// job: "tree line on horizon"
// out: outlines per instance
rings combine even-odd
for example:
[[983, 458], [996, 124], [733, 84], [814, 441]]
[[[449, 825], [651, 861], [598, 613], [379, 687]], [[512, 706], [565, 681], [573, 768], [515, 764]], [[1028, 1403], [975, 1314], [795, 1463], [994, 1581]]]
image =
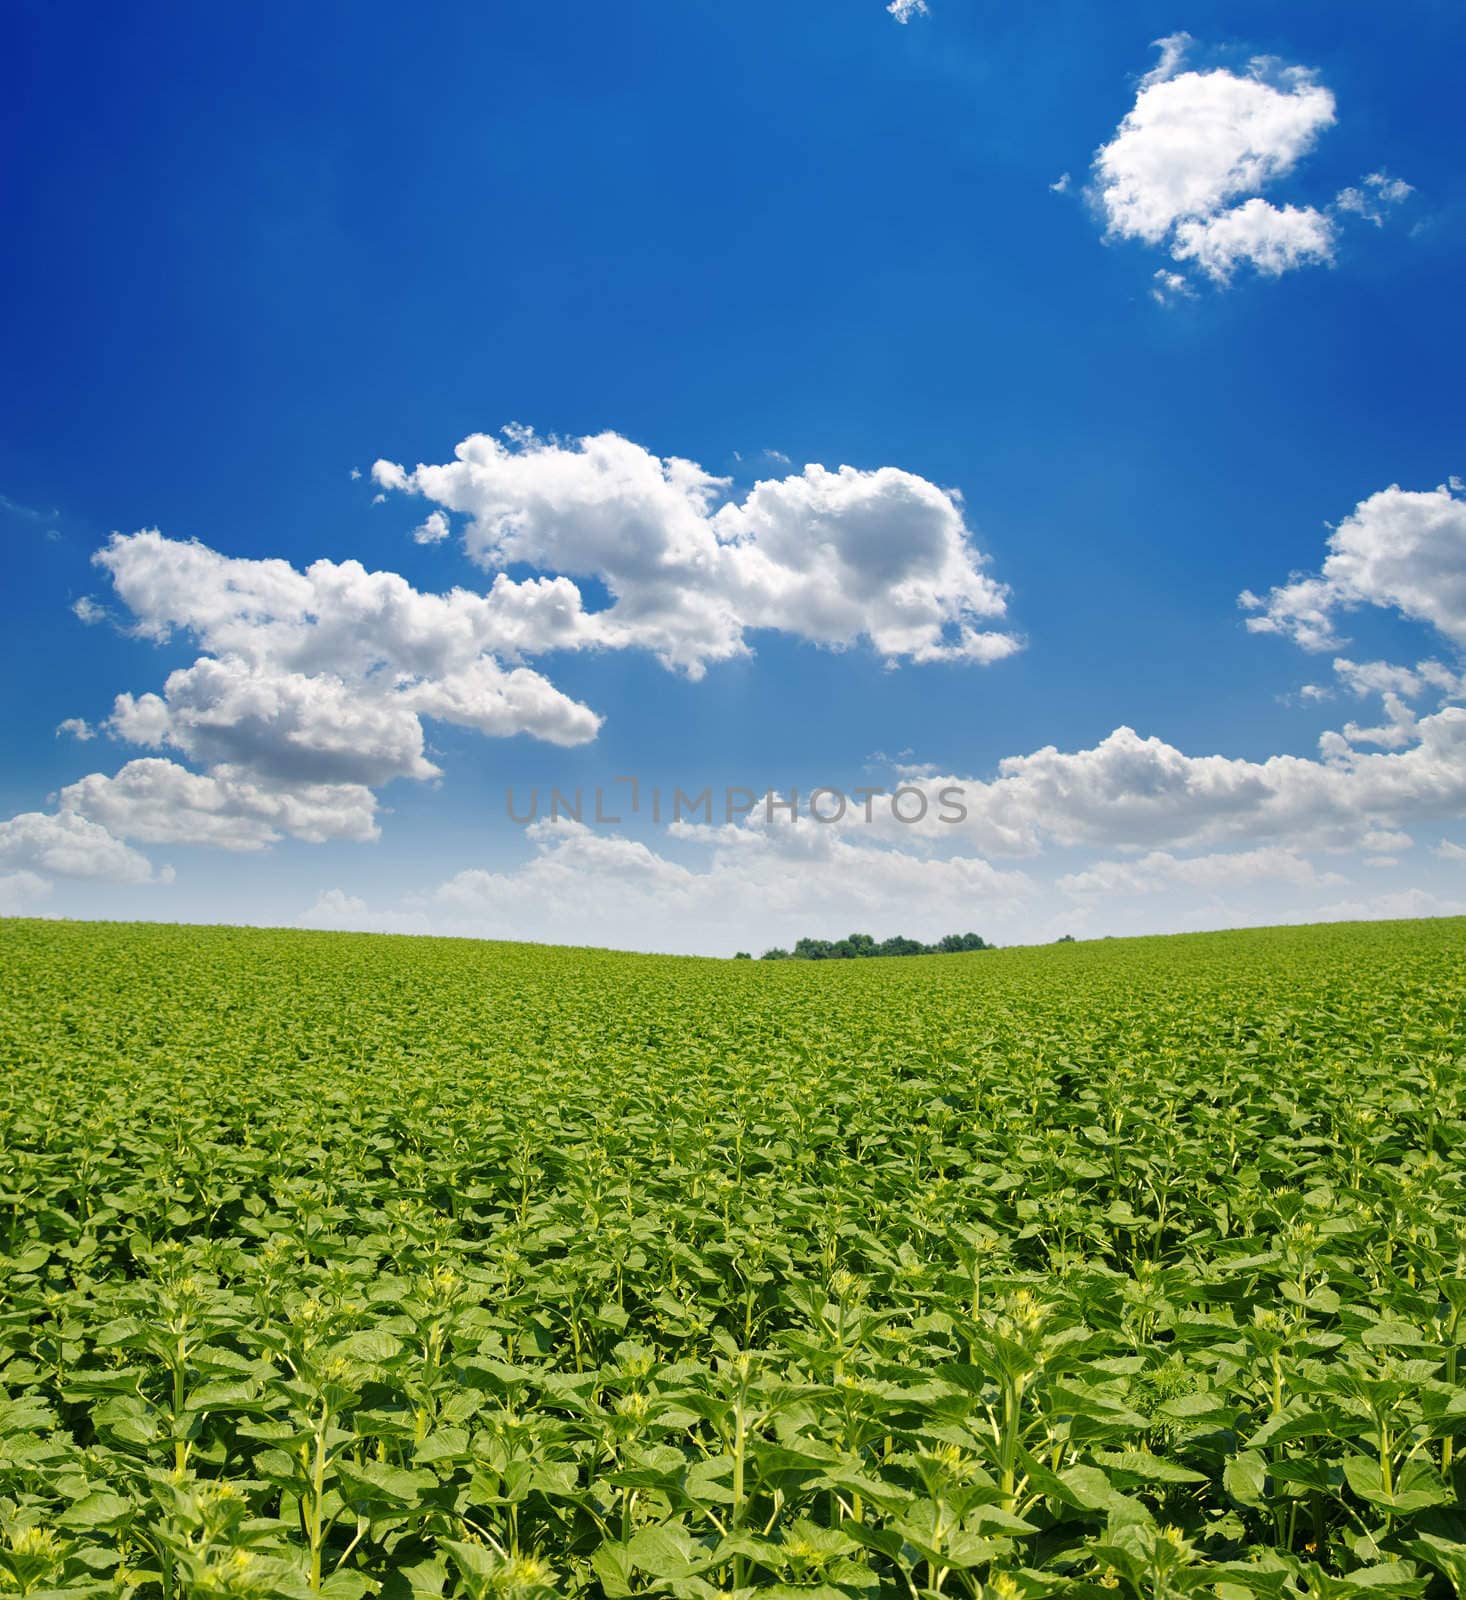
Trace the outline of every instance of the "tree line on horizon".
[[[801, 938], [790, 951], [776, 946], [762, 953], [760, 960], [821, 960], [975, 952], [997, 948], [975, 933], [951, 934], [932, 944], [898, 935], [879, 942], [867, 934], [853, 933], [837, 941]], [[753, 959], [748, 952], [738, 952], [733, 959]]]

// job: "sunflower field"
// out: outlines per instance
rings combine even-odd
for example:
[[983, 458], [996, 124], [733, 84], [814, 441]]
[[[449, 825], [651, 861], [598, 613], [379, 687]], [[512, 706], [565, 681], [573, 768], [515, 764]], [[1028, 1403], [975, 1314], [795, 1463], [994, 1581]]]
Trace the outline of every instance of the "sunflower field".
[[851, 962], [735, 962], [384, 936], [18, 921], [0, 922], [0, 1595], [160, 1597], [760, 1596], [1130, 1600], [1391, 1600], [1466, 1592], [1466, 1372], [1466, 919], [1270, 930]]

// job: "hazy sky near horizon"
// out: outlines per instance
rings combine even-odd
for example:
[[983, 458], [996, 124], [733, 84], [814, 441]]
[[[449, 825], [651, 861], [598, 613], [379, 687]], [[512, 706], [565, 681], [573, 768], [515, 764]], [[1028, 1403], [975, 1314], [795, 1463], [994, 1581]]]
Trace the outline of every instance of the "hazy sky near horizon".
[[[1440, 0], [1006, 5], [981, 0], [631, 3], [199, 8], [151, 3], [82, 12], [21, 0], [0, 77], [4, 390], [0, 394], [0, 683], [6, 731], [0, 793], [0, 913], [396, 929], [727, 954], [815, 935], [976, 932], [1001, 943], [1269, 922], [1466, 913], [1466, 448], [1462, 396], [1466, 135], [1458, 82], [1466, 15]], [[813, 788], [849, 796], [837, 821], [807, 815]], [[547, 815], [552, 787], [582, 798], [582, 821]], [[798, 791], [800, 820], [744, 799]]]

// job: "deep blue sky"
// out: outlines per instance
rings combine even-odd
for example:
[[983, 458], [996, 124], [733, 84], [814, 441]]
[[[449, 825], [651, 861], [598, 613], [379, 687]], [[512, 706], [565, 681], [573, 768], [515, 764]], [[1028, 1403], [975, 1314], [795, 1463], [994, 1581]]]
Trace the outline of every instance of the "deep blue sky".
[[[1461, 398], [1466, 127], [1459, 108], [1463, 14], [1451, 3], [1058, 3], [1042, 8], [943, 0], [902, 28], [873, 0], [639, 0], [615, 7], [527, 0], [465, 5], [73, 6], [20, 2], [0, 61], [1, 205], [8, 244], [0, 259], [0, 516], [7, 580], [0, 594], [0, 704], [9, 733], [0, 798], [7, 816], [120, 753], [53, 737], [62, 717], [104, 718], [116, 691], [151, 689], [198, 653], [183, 640], [163, 649], [73, 620], [70, 601], [106, 587], [88, 559], [110, 531], [154, 526], [235, 555], [358, 558], [432, 588], [486, 581], [454, 547], [411, 544], [418, 509], [348, 477], [376, 459], [446, 461], [459, 438], [516, 419], [565, 436], [607, 429], [739, 479], [785, 472], [768, 458], [902, 468], [958, 490], [1029, 648], [995, 667], [885, 667], [866, 649], [834, 655], [779, 637], [690, 685], [641, 655], [557, 659], [554, 682], [608, 717], [599, 743], [574, 753], [434, 729], [444, 787], [394, 786], [382, 860], [466, 852], [509, 777], [612, 772], [778, 783], [852, 775], [870, 751], [908, 748], [947, 769], [987, 774], [1001, 757], [1049, 743], [1077, 749], [1124, 722], [1197, 753], [1307, 753], [1340, 713], [1280, 700], [1321, 670], [1285, 642], [1246, 634], [1234, 596], [1319, 564], [1326, 523], [1390, 483], [1425, 489], [1466, 468]], [[1289, 197], [1318, 202], [1380, 167], [1415, 186], [1399, 218], [1342, 229], [1336, 264], [1158, 306], [1147, 293], [1158, 252], [1104, 240], [1082, 196], [1048, 189], [1067, 170], [1077, 181], [1131, 104], [1157, 37], [1184, 29], [1203, 42], [1312, 66], [1338, 98], [1338, 122], [1289, 182]], [[1358, 653], [1416, 659], [1403, 624], [1363, 618]], [[432, 818], [432, 846], [404, 830]]]

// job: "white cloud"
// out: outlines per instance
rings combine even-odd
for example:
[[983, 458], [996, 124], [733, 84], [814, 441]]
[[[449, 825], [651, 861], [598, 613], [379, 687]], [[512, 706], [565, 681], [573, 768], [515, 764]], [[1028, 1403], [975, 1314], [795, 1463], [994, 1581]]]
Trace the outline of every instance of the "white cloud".
[[523, 667], [505, 670], [490, 657], [481, 657], [457, 672], [417, 683], [404, 691], [404, 701], [415, 713], [465, 727], [490, 737], [508, 737], [522, 732], [546, 742], [568, 747], [585, 743], [594, 738], [602, 720], [582, 705], [566, 697], [538, 673]]
[[1160, 50], [1161, 54], [1155, 66], [1140, 79], [1140, 86], [1142, 90], [1163, 82], [1177, 75], [1187, 55], [1195, 41], [1188, 32], [1181, 31], [1153, 41], [1152, 46]]
[[1419, 886], [1373, 896], [1333, 902], [1318, 907], [1312, 915], [1318, 921], [1371, 920], [1391, 920], [1466, 915], [1466, 898], [1442, 896]]
[[128, 743], [152, 749], [173, 748], [207, 765], [229, 764], [282, 787], [313, 783], [352, 783], [378, 787], [397, 777], [428, 779], [439, 770], [423, 756], [423, 725], [400, 693], [363, 694], [360, 685], [326, 673], [306, 674], [270, 671], [236, 657], [204, 658], [169, 675], [162, 694], [119, 695], [107, 730]]
[[[1218, 287], [1228, 285], [1243, 266], [1269, 277], [1335, 260], [1338, 217], [1354, 214], [1377, 223], [1412, 192], [1410, 185], [1379, 170], [1339, 193], [1331, 204], [1272, 203], [1263, 192], [1291, 176], [1337, 117], [1334, 97], [1310, 69], [1257, 56], [1243, 70], [1187, 68], [1186, 60], [1196, 41], [1180, 32], [1154, 42], [1161, 52], [1157, 65], [1139, 80], [1135, 103], [1094, 159], [1091, 195], [1111, 239], [1131, 239], [1168, 250], [1173, 259]], [[1158, 271], [1151, 296], [1164, 305], [1181, 295], [1184, 273]]]
[[1373, 694], [1393, 693], [1412, 699], [1421, 692], [1424, 686], [1420, 675], [1412, 669], [1380, 661], [1358, 663], [1340, 656], [1332, 662], [1333, 671], [1358, 698]]
[[370, 789], [358, 784], [299, 784], [288, 790], [273, 789], [236, 768], [221, 766], [206, 774], [194, 773], [166, 759], [146, 758], [127, 762], [116, 775], [91, 774], [61, 790], [61, 811], [95, 820], [115, 834], [145, 843], [203, 845], [234, 851], [261, 849], [288, 834], [311, 843], [337, 839], [363, 841], [376, 838], [375, 799]]
[[1386, 691], [1382, 697], [1387, 722], [1374, 726], [1363, 726], [1351, 721], [1341, 730], [1343, 738], [1352, 745], [1369, 744], [1391, 749], [1401, 749], [1414, 741], [1418, 726], [1415, 712], [1393, 691]]
[[1078, 873], [1059, 878], [1058, 889], [1075, 897], [1156, 894], [1178, 886], [1212, 891], [1257, 881], [1305, 886], [1342, 884], [1347, 881], [1340, 873], [1319, 873], [1310, 860], [1285, 847], [1268, 848], [1181, 858], [1166, 852], [1152, 852], [1133, 861], [1101, 861]]
[[[749, 653], [748, 632], [771, 628], [838, 649], [866, 639], [888, 660], [995, 662], [1020, 647], [1013, 635], [986, 626], [1006, 611], [1006, 591], [986, 574], [955, 495], [902, 470], [806, 467], [802, 474], [759, 482], [741, 501], [725, 500], [730, 483], [681, 458], [660, 458], [614, 433], [546, 443], [521, 427], [500, 440], [475, 434], [456, 447], [456, 461], [413, 469], [379, 460], [372, 473], [385, 490], [414, 492], [469, 519], [464, 542], [470, 557], [489, 569], [520, 563], [558, 575], [566, 608], [551, 644], [648, 649], [667, 665], [699, 678], [709, 664]], [[597, 578], [613, 595], [611, 606], [585, 612], [573, 577]]]
[[1359, 186], [1352, 186], [1340, 191], [1335, 200], [1337, 210], [1355, 214], [1382, 227], [1389, 208], [1402, 202], [1413, 192], [1413, 187], [1402, 180], [1389, 177], [1385, 172], [1377, 172], [1368, 175]]
[[56, 736], [67, 735], [82, 743], [94, 739], [96, 730], [84, 719], [73, 717], [64, 719], [56, 728]]
[[1449, 861], [1466, 862], [1466, 848], [1447, 840], [1442, 839], [1434, 849], [1433, 854], [1440, 859]]
[[1003, 942], [1051, 938], [1060, 932], [1144, 932], [1441, 912], [1447, 904], [1409, 885], [1344, 901], [1326, 899], [1349, 881], [1339, 865], [1367, 871], [1376, 852], [1409, 849], [1410, 837], [1375, 828], [1354, 831], [1355, 853], [1347, 859], [1335, 850], [1323, 866], [1289, 844], [1190, 855], [1154, 850], [1134, 860], [1103, 859], [1053, 880], [996, 866], [959, 838], [947, 854], [927, 850], [920, 839], [883, 839], [873, 830], [749, 822], [728, 826], [674, 825], [653, 842], [607, 833], [565, 818], [537, 823], [525, 832], [530, 858], [514, 868], [461, 870], [429, 889], [385, 906], [339, 890], [326, 891], [300, 920], [310, 925], [704, 952], [789, 944], [804, 934], [835, 938], [855, 928], [883, 937], [900, 932], [926, 940], [968, 928]]
[[447, 919], [507, 937], [572, 937], [583, 941], [667, 949], [718, 946], [731, 926], [752, 929], [765, 943], [786, 942], [819, 929], [877, 927], [929, 939], [960, 929], [1009, 923], [1035, 887], [1025, 873], [1000, 870], [973, 855], [933, 859], [868, 840], [838, 837], [812, 826], [765, 830], [685, 827], [671, 836], [708, 847], [706, 861], [684, 866], [637, 840], [604, 833], [565, 819], [535, 824], [526, 831], [535, 853], [525, 865], [506, 873], [473, 869], [458, 873], [407, 909], [435, 927]]
[[1196, 292], [1189, 280], [1182, 274], [1166, 269], [1158, 269], [1154, 274], [1151, 294], [1156, 303], [1165, 304], [1179, 298], [1195, 298]]
[[[1234, 844], [1281, 844], [1293, 849], [1387, 849], [1378, 832], [1415, 820], [1454, 818], [1466, 814], [1466, 708], [1448, 707], [1417, 721], [1411, 748], [1383, 753], [1357, 751], [1338, 735], [1325, 760], [1281, 754], [1259, 762], [1217, 754], [1196, 756], [1122, 726], [1090, 749], [1064, 752], [1052, 746], [1003, 760], [990, 782], [949, 775], [911, 780], [930, 800], [926, 820], [906, 827], [892, 823], [877, 809], [874, 831], [907, 847], [967, 847], [988, 856], [1037, 856], [1054, 847], [1185, 849]], [[955, 826], [939, 821], [938, 795], [950, 785], [962, 789], [967, 817]], [[852, 818], [832, 831], [865, 827]]]
[[153, 881], [155, 876], [150, 861], [96, 822], [63, 809], [60, 814], [22, 813], [0, 823], [0, 868], [17, 869], [56, 876], [131, 884]]
[[50, 883], [33, 872], [22, 871], [9, 873], [0, 873], [0, 916], [14, 916], [25, 915], [39, 902], [50, 896], [52, 887]]
[[160, 642], [182, 629], [210, 653], [169, 675], [160, 693], [119, 694], [105, 729], [115, 737], [148, 749], [177, 751], [209, 769], [198, 775], [167, 761], [134, 761], [112, 780], [98, 773], [71, 788], [73, 808], [111, 818], [126, 835], [254, 849], [287, 833], [306, 839], [375, 837], [373, 789], [396, 779], [429, 780], [440, 774], [425, 752], [424, 716], [493, 736], [524, 734], [566, 746], [594, 739], [601, 720], [526, 666], [501, 664], [494, 652], [514, 658], [523, 642], [553, 642], [572, 622], [580, 596], [568, 582], [501, 580], [487, 597], [458, 589], [442, 595], [420, 593], [397, 574], [366, 571], [359, 563], [320, 561], [301, 573], [284, 561], [231, 559], [194, 542], [172, 541], [150, 531], [112, 539], [97, 556], [135, 620], [135, 633]]
[[1223, 70], [1178, 72], [1180, 56], [1167, 39], [1160, 68], [1143, 80], [1135, 104], [1095, 160], [1099, 201], [1111, 235], [1159, 245], [1179, 222], [1210, 218], [1235, 199], [1252, 194], [1291, 171], [1335, 118], [1334, 97], [1303, 67], [1276, 69], [1257, 61], [1245, 75]]
[[1338, 613], [1366, 605], [1397, 611], [1409, 619], [1430, 625], [1457, 646], [1466, 647], [1466, 504], [1444, 485], [1432, 491], [1406, 491], [1394, 485], [1367, 498], [1329, 534], [1326, 557], [1317, 575], [1298, 575], [1261, 597], [1246, 590], [1240, 598], [1244, 608], [1259, 614], [1247, 618], [1250, 631], [1283, 634], [1308, 651], [1335, 649], [1343, 642], [1334, 629]]
[[77, 599], [71, 606], [71, 611], [84, 625], [91, 626], [105, 620], [108, 614], [107, 610], [87, 595]]
[[1066, 171], [1056, 180], [1049, 185], [1050, 191], [1061, 194], [1069, 192], [1072, 182], [1072, 175]]
[[906, 24], [915, 16], [925, 16], [930, 14], [927, 0], [891, 0], [886, 9], [899, 23]]
[[350, 895], [338, 888], [322, 891], [312, 907], [297, 920], [308, 926], [333, 926], [368, 915], [367, 902], [359, 897]]
[[451, 533], [451, 526], [447, 517], [441, 510], [435, 510], [428, 515], [421, 524], [414, 529], [412, 535], [415, 542], [426, 545], [438, 543], [447, 539]]
[[[679, 458], [660, 459], [612, 433], [561, 444], [511, 423], [502, 442], [477, 435], [459, 446], [455, 463], [412, 471], [378, 461], [372, 476], [385, 492], [416, 492], [435, 502], [417, 536], [436, 543], [451, 532], [450, 511], [466, 515], [466, 547], [483, 566], [527, 564], [538, 572], [519, 581], [500, 570], [486, 592], [421, 593], [399, 575], [321, 559], [302, 571], [282, 560], [237, 559], [151, 530], [113, 537], [94, 557], [132, 618], [132, 634], [161, 643], [183, 632], [204, 652], [155, 692], [118, 694], [104, 731], [139, 748], [188, 757], [202, 772], [162, 759], [133, 760], [112, 778], [96, 772], [67, 789], [66, 806], [132, 837], [256, 849], [286, 834], [307, 839], [375, 837], [375, 790], [397, 779], [428, 781], [441, 775], [428, 753], [424, 718], [499, 738], [521, 734], [567, 747], [595, 739], [602, 720], [524, 662], [524, 657], [559, 649], [645, 648], [696, 679], [710, 662], [748, 653], [750, 631], [774, 628], [839, 649], [868, 638], [890, 661], [994, 661], [1018, 648], [1016, 638], [983, 625], [1005, 613], [1005, 590], [984, 573], [956, 495], [904, 471], [806, 468], [802, 474], [760, 482], [740, 501], [727, 500], [728, 483]], [[601, 579], [612, 604], [587, 612], [573, 575]], [[76, 607], [86, 621], [109, 614], [90, 599]]]
[[1176, 230], [1172, 253], [1176, 260], [1192, 261], [1215, 282], [1228, 283], [1239, 265], [1250, 264], [1263, 276], [1276, 276], [1304, 265], [1329, 263], [1333, 256], [1333, 226], [1329, 218], [1311, 207], [1276, 206], [1256, 196], [1237, 207], [1202, 219], [1184, 221]]

